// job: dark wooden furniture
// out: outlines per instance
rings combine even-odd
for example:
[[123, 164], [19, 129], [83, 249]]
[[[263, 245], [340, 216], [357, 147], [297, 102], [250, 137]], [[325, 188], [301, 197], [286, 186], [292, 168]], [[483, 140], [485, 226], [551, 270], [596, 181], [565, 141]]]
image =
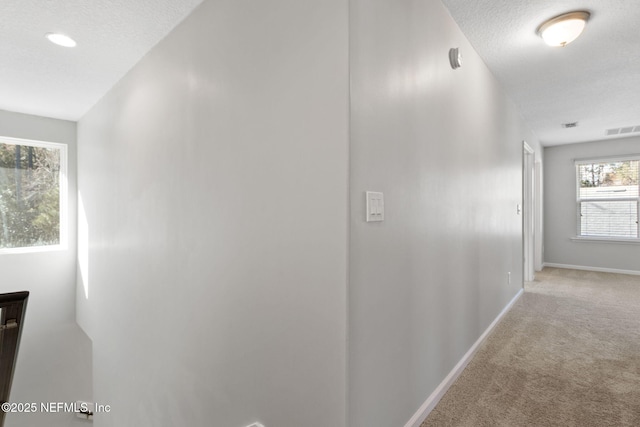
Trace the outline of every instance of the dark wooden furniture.
[[[8, 402], [19, 345], [29, 292], [24, 291], [12, 293], [0, 294], [0, 403]], [[0, 411], [0, 427], [4, 426], [5, 415], [5, 411]]]

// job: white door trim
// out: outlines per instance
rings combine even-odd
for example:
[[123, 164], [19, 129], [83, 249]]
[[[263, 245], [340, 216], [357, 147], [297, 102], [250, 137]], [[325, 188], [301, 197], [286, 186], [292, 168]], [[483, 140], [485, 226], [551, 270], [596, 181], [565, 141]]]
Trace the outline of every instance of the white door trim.
[[533, 281], [535, 273], [535, 234], [534, 232], [535, 224], [534, 220], [535, 216], [535, 153], [525, 140], [523, 143], [523, 210], [523, 275], [524, 281]]

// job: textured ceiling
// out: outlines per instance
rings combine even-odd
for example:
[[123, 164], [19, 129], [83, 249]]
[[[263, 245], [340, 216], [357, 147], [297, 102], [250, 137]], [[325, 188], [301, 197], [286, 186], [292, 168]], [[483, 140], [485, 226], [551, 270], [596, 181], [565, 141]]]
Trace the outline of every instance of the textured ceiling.
[[[76, 121], [92, 106], [145, 54], [199, 4], [203, 0], [1, 0], [0, 5], [0, 59], [0, 109]], [[77, 47], [71, 49], [55, 46], [44, 37], [47, 32], [59, 32], [69, 35], [77, 41]]]
[[[548, 146], [560, 144], [616, 138], [605, 136], [605, 129], [640, 125], [640, 2], [633, 0], [443, 0], [454, 19], [512, 99], [519, 107], [525, 119], [544, 145]], [[536, 34], [537, 27], [547, 19], [573, 10], [589, 10], [592, 15], [582, 36], [564, 48], [549, 48]], [[578, 122], [578, 127], [563, 129], [561, 123]]]

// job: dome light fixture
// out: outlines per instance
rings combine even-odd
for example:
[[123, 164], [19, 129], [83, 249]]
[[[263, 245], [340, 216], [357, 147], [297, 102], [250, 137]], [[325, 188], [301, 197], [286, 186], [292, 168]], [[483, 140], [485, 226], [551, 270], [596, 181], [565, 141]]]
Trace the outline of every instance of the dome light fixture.
[[537, 32], [548, 45], [563, 47], [577, 38], [583, 31], [590, 16], [590, 13], [586, 11], [575, 11], [560, 15], [546, 21], [538, 28]]
[[74, 47], [78, 44], [74, 40], [67, 36], [63, 34], [57, 33], [46, 33], [46, 38], [53, 43], [65, 47]]

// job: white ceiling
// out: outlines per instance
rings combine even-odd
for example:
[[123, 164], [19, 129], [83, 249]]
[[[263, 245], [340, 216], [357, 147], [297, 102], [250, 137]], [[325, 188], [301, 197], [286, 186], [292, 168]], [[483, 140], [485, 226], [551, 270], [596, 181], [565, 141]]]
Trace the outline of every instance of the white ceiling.
[[[605, 136], [605, 129], [640, 125], [640, 1], [630, 0], [442, 0], [462, 30], [514, 102], [518, 105], [525, 119], [545, 146], [613, 138]], [[573, 10], [589, 10], [592, 15], [582, 36], [564, 48], [549, 48], [536, 33], [537, 27], [547, 19]], [[577, 128], [563, 129], [561, 123], [579, 122]]]
[[[606, 129], [640, 125], [640, 3], [636, 0], [443, 0], [463, 31], [521, 111], [525, 119], [545, 146], [604, 139]], [[0, 5], [2, 21], [0, 28], [0, 109], [76, 121], [107, 92], [132, 66], [199, 4], [203, 0], [1, 0]], [[549, 18], [572, 10], [589, 10], [593, 15], [583, 35], [565, 48], [552, 48], [545, 45], [535, 32], [540, 23]], [[48, 32], [61, 32], [72, 36], [78, 43], [77, 48], [67, 49], [52, 44], [43, 37]], [[563, 129], [560, 124], [578, 121], [579, 126], [571, 129]]]
[[[0, 109], [76, 121], [86, 112], [129, 70], [203, 0], [0, 0], [0, 16], [2, 20], [0, 27]], [[78, 44], [76, 48], [62, 48], [51, 43], [44, 37], [47, 32], [61, 32], [74, 38]]]

